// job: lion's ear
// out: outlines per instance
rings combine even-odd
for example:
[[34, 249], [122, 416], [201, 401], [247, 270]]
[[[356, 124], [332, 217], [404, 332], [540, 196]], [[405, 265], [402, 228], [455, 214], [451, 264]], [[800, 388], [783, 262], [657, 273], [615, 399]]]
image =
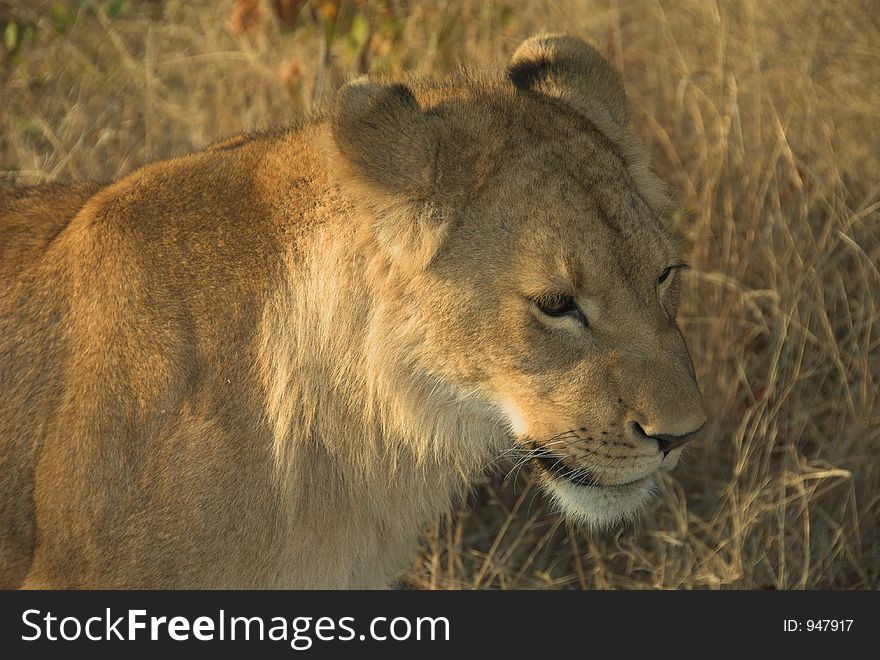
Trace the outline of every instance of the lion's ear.
[[630, 123], [629, 108], [621, 76], [598, 52], [581, 39], [563, 34], [544, 34], [532, 37], [523, 42], [513, 54], [507, 70], [508, 78], [519, 89], [543, 94], [562, 101], [590, 121], [620, 148], [627, 162], [630, 172], [653, 208], [659, 213], [667, 201], [663, 183], [650, 171], [643, 148]]
[[341, 155], [352, 166], [356, 175], [391, 193], [416, 194], [432, 185], [435, 176], [436, 145], [438, 141], [437, 126], [422, 110], [409, 88], [402, 84], [384, 85], [374, 83], [365, 78], [359, 78], [347, 84], [339, 90], [332, 119], [332, 129], [334, 140]]
[[563, 34], [545, 34], [532, 37], [523, 42], [514, 53], [508, 66], [508, 77], [517, 88], [541, 93], [565, 101], [595, 123], [613, 139], [620, 130], [627, 128], [629, 118], [627, 101], [622, 80], [618, 72], [594, 49], [581, 39]]
[[434, 216], [432, 203], [436, 194], [437, 162], [441, 125], [439, 118], [425, 113], [408, 87], [402, 84], [382, 85], [361, 77], [339, 89], [331, 121], [333, 139], [340, 159], [336, 163], [343, 171], [347, 182], [359, 190], [361, 201], [376, 212], [373, 229], [380, 245], [398, 265], [407, 261], [416, 267], [424, 267], [436, 253], [445, 235], [445, 224]]

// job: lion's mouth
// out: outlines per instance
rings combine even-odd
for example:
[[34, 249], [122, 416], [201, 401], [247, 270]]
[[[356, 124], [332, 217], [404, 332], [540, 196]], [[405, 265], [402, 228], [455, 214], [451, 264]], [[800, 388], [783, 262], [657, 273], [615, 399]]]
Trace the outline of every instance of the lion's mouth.
[[538, 452], [533, 453], [531, 459], [533, 465], [553, 479], [565, 481], [579, 487], [586, 487], [611, 488], [631, 485], [643, 480], [645, 478], [639, 478], [624, 482], [612, 484], [604, 484], [600, 482], [595, 472], [583, 467], [573, 468], [568, 467], [561, 458], [549, 451], [543, 449]]

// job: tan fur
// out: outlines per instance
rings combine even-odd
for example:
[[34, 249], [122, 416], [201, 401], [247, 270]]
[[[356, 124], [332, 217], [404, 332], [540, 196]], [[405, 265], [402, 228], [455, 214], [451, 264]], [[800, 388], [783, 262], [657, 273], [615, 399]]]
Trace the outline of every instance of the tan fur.
[[[658, 287], [659, 273], [679, 260], [674, 242], [656, 217], [665, 199], [629, 124], [620, 77], [586, 44], [570, 37], [545, 35], [522, 44], [505, 76], [388, 85], [359, 79], [341, 90], [331, 116], [272, 134], [237, 137], [198, 153], [147, 166], [110, 185], [83, 184], [0, 190], [0, 584], [9, 587], [374, 587], [393, 585], [412, 558], [419, 533], [499, 453], [518, 445], [533, 459], [549, 492], [569, 514], [599, 524], [632, 514], [664, 456], [654, 438], [633, 436], [633, 420], [649, 435], [690, 433], [704, 419], [687, 352], [674, 323], [679, 275]], [[559, 293], [571, 294], [589, 318], [589, 326], [543, 314], [536, 300]], [[590, 471], [591, 483], [578, 487], [553, 472], [543, 450], [570, 470]]]

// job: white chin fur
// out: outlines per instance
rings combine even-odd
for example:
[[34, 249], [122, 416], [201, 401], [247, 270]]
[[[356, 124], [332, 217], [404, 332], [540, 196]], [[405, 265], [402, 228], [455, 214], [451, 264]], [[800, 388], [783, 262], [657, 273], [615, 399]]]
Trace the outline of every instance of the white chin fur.
[[560, 480], [549, 480], [545, 482], [545, 487], [555, 504], [566, 517], [591, 528], [605, 528], [620, 522], [633, 521], [639, 512], [652, 498], [656, 490], [656, 481], [653, 474], [634, 483], [617, 486], [603, 487], [583, 486]]

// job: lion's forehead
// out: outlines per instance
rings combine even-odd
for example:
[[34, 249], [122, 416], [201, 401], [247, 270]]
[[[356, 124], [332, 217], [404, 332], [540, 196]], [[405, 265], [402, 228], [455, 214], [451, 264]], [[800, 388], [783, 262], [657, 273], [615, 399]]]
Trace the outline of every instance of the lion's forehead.
[[574, 275], [590, 276], [595, 269], [614, 270], [624, 266], [627, 272], [634, 274], [644, 269], [653, 270], [658, 262], [675, 260], [677, 243], [628, 177], [604, 174], [588, 177], [573, 168], [531, 168], [525, 163], [511, 170], [512, 177], [504, 183], [504, 191], [481, 216], [482, 222], [491, 224], [487, 231], [509, 238], [508, 244], [522, 259], [539, 261], [543, 269], [558, 270], [562, 264]]
[[460, 89], [447, 87], [422, 97], [459, 130], [453, 131], [454, 141], [447, 150], [462, 178], [449, 177], [470, 190], [471, 211], [459, 226], [463, 249], [482, 260], [486, 255], [473, 247], [485, 244], [498, 259], [516, 259], [536, 277], [590, 279], [605, 272], [636, 279], [655, 269], [657, 263], [673, 258], [677, 246], [646, 200], [631, 174], [624, 148], [567, 105], [548, 101], [539, 96], [515, 94], [505, 88]]

